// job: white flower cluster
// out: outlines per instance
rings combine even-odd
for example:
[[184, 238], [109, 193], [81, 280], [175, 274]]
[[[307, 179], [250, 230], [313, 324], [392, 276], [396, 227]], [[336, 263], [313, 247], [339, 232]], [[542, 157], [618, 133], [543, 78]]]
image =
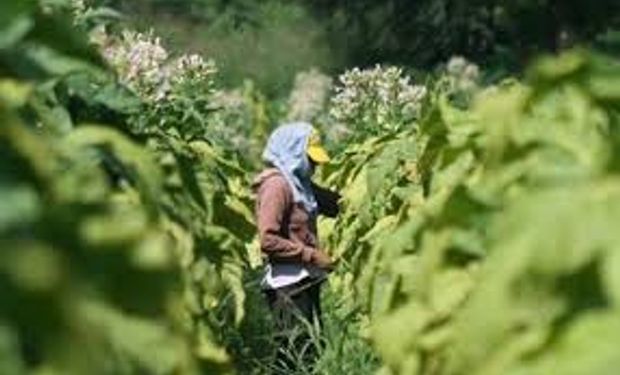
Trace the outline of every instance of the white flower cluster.
[[71, 8], [73, 9], [74, 13], [78, 13], [79, 14], [83, 13], [88, 9], [84, 0], [72, 0], [71, 3]]
[[212, 102], [215, 108], [224, 109], [228, 111], [233, 111], [242, 109], [247, 104], [246, 99], [241, 90], [242, 89], [236, 89], [232, 90], [218, 90], [214, 93], [212, 98]]
[[[88, 12], [89, 8], [85, 0], [71, 0], [66, 2], [64, 1], [54, 1], [48, 0], [46, 1], [38, 1], [40, 10], [43, 14], [50, 15], [54, 14], [58, 11], [64, 11], [68, 10], [72, 14], [74, 23], [78, 24], [82, 19], [87, 12]], [[5, 2], [8, 0], [4, 0]]]
[[211, 104], [216, 110], [211, 117], [209, 125], [211, 134], [215, 136], [211, 137], [227, 148], [243, 152], [246, 156], [256, 154], [256, 150], [259, 146], [258, 139], [250, 134], [252, 130], [253, 122], [253, 105], [249, 94], [240, 89], [232, 90], [219, 90], [214, 93], [212, 97]]
[[480, 70], [478, 66], [470, 62], [462, 56], [453, 56], [448, 62], [446, 68], [447, 75], [451, 81], [452, 90], [468, 91], [476, 88], [480, 77]]
[[116, 67], [121, 79], [129, 86], [135, 85], [135, 88], [146, 87], [155, 87], [166, 81], [168, 72], [164, 65], [168, 58], [168, 53], [161, 45], [160, 39], [153, 37], [152, 33], [144, 35], [140, 33], [129, 31], [124, 31], [122, 35], [122, 42], [111, 46], [104, 50], [104, 54], [108, 61]]
[[316, 118], [323, 110], [332, 86], [332, 79], [328, 76], [315, 69], [298, 73], [295, 79], [294, 86], [289, 97], [288, 104], [288, 112], [287, 119], [293, 121], [306, 121], [310, 122]]
[[350, 124], [359, 130], [363, 128], [372, 132], [376, 132], [382, 129], [397, 129], [413, 120], [418, 115], [423, 100], [427, 93], [426, 87], [422, 85], [413, 85], [409, 77], [403, 75], [402, 69], [395, 67], [384, 68], [378, 65], [374, 68], [365, 70], [355, 68], [338, 77], [340, 85], [336, 88], [336, 95], [331, 99], [330, 116], [338, 123]]
[[206, 89], [211, 87], [210, 83], [217, 70], [212, 60], [205, 61], [200, 55], [184, 55], [171, 61], [168, 51], [162, 46], [160, 38], [154, 36], [152, 32], [145, 34], [126, 30], [117, 38], [108, 35], [100, 29], [92, 38], [93, 42], [99, 45], [105, 58], [116, 70], [122, 83], [130, 88], [145, 100], [158, 102], [166, 99], [175, 86], [189, 82], [203, 84]]
[[183, 55], [177, 59], [172, 65], [172, 70], [170, 73], [171, 80], [175, 83], [184, 83], [190, 80], [201, 82], [210, 80], [217, 72], [216, 66], [213, 60], [204, 60], [202, 56], [195, 54]]

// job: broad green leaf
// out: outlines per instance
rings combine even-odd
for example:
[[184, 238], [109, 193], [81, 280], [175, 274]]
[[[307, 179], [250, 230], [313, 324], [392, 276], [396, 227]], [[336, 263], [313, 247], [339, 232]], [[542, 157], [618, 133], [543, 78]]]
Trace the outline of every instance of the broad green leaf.
[[554, 81], [567, 78], [568, 76], [576, 74], [581, 69], [585, 67], [587, 63], [587, 55], [582, 51], [571, 51], [563, 54], [559, 57], [555, 57], [547, 56], [539, 59], [539, 60], [531, 69], [529, 73], [531, 81]]
[[9, 79], [2, 79], [0, 82], [0, 102], [2, 106], [12, 109], [22, 107], [26, 102], [32, 91], [32, 85], [15, 80]]
[[10, 0], [5, 0], [0, 5], [0, 51], [12, 47], [24, 37], [32, 28], [34, 23], [32, 17], [37, 4], [35, 0], [22, 0], [18, 1]]
[[[429, 324], [432, 320], [432, 312], [421, 305], [412, 303], [394, 311], [373, 324], [372, 329], [372, 341], [385, 363], [393, 368], [398, 369], [401, 364], [406, 363], [408, 358], [418, 356], [415, 352], [417, 339], [421, 333]], [[402, 323], [407, 321], [407, 325]]]
[[578, 320], [569, 324], [559, 338], [544, 352], [534, 357], [508, 374], [529, 374], [533, 375], [555, 373], [560, 373], [569, 375], [588, 374], [614, 374], [617, 368], [619, 359], [616, 352], [616, 345], [620, 339], [620, 320], [616, 311], [585, 314]]
[[[0, 233], [9, 233], [11, 229], [18, 228], [26, 225], [30, 225], [41, 216], [41, 199], [37, 193], [30, 186], [16, 184], [11, 186], [0, 184], [0, 212]], [[4, 174], [0, 172], [0, 177]]]

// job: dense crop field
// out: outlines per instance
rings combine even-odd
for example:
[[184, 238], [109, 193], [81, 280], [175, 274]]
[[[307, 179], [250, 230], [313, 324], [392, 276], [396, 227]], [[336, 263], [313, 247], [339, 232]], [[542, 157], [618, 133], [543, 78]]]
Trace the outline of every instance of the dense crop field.
[[619, 182], [616, 173], [618, 158], [618, 88], [616, 78], [620, 72], [619, 62], [575, 50], [557, 58], [542, 59], [530, 69], [526, 82], [510, 82], [480, 90], [471, 107], [463, 111], [451, 103], [449, 92], [439, 87], [430, 93], [413, 128], [368, 138], [349, 147], [326, 181], [344, 188], [346, 213], [331, 226], [330, 246], [346, 260], [350, 271], [344, 274], [345, 289], [351, 279], [371, 319], [370, 339], [381, 356], [387, 373], [410, 374], [603, 374], [612, 372], [617, 360], [614, 347], [618, 337], [616, 248]]
[[217, 63], [196, 54], [171, 53], [155, 34], [134, 31], [116, 21], [120, 15], [110, 8], [92, 8], [73, 1], [8, 1], [0, 3], [0, 374], [185, 374], [268, 373], [273, 350], [268, 312], [258, 290], [261, 262], [255, 236], [251, 180], [259, 167], [261, 147], [274, 124], [295, 118], [315, 121], [336, 158], [315, 176], [323, 184], [343, 193], [341, 216], [319, 222], [323, 245], [339, 262], [325, 289], [325, 324], [317, 367], [299, 373], [334, 374], [613, 374], [620, 365], [620, 231], [620, 62], [615, 58], [582, 48], [534, 60], [519, 79], [509, 78], [490, 84], [477, 66], [457, 56], [431, 74], [410, 75], [397, 67], [352, 68], [334, 80], [315, 71], [299, 74], [287, 100], [269, 100], [249, 81], [234, 91], [220, 84]]

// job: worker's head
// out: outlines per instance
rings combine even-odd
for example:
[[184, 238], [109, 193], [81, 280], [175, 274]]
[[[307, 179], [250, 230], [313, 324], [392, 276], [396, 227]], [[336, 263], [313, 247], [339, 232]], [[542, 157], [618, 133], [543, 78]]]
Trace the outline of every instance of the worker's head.
[[330, 161], [329, 155], [322, 146], [320, 136], [316, 129], [312, 127], [309, 123], [301, 122], [296, 122], [283, 125], [274, 130], [269, 139], [263, 155], [266, 162], [281, 169], [285, 168], [298, 175], [308, 177], [313, 173], [315, 166], [326, 163]]

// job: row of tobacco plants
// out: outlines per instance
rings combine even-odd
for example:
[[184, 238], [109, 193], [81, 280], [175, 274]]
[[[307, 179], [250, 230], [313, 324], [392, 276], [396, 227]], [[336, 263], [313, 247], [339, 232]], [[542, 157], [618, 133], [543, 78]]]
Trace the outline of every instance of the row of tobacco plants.
[[340, 270], [331, 286], [345, 295], [352, 285], [355, 290], [350, 303], [361, 303], [370, 323], [363, 332], [383, 360], [382, 374], [611, 374], [620, 363], [616, 352], [620, 337], [620, 168], [620, 62], [611, 58], [584, 51], [574, 51], [540, 60], [529, 69], [522, 81], [510, 80], [483, 89], [476, 84], [477, 69], [459, 58], [448, 65], [448, 73], [417, 95], [412, 114], [399, 101], [409, 81], [389, 79], [389, 74], [371, 70], [350, 73], [332, 100], [349, 128], [359, 129], [358, 140], [346, 148], [331, 168], [323, 172], [323, 180], [344, 193], [344, 213], [339, 219], [320, 223], [328, 237], [326, 245], [340, 260]]
[[254, 232], [245, 172], [233, 151], [213, 136], [225, 121], [250, 113], [223, 110], [217, 103], [213, 63], [194, 55], [171, 58], [154, 36], [128, 32], [115, 32], [102, 26], [119, 16], [111, 10], [85, 8], [81, 2], [2, 1], [0, 13], [0, 373], [100, 374], [228, 373], [232, 368], [230, 353], [223, 348], [222, 328], [239, 324], [244, 316], [243, 272], [248, 262], [246, 247]]

